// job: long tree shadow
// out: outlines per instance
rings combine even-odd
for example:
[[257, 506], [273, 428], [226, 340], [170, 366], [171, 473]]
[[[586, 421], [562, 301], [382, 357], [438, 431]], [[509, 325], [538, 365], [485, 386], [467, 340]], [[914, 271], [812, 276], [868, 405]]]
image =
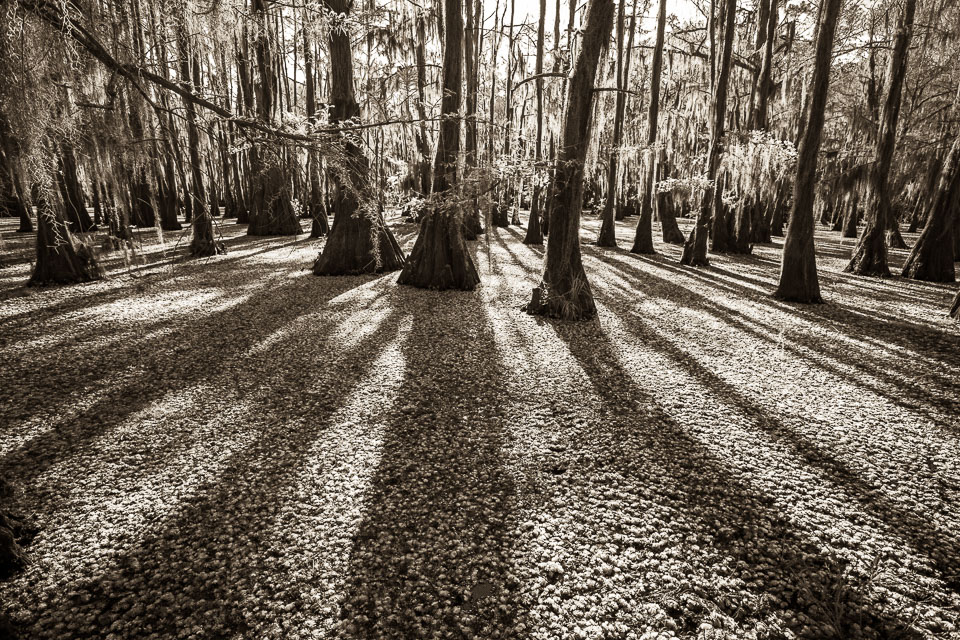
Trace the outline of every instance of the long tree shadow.
[[[322, 619], [325, 615], [307, 593], [310, 588], [309, 572], [316, 569], [309, 552], [282, 534], [289, 517], [310, 528], [319, 540], [318, 556], [338, 546], [336, 536], [344, 534], [325, 520], [349, 506], [348, 486], [357, 470], [348, 468], [336, 481], [345, 485], [319, 487], [341, 504], [328, 504], [318, 511], [311, 503], [298, 503], [291, 495], [300, 483], [315, 482], [324, 469], [307, 461], [329, 446], [323, 440], [345, 436], [331, 418], [346, 408], [359, 387], [367, 385], [366, 395], [376, 397], [377, 358], [400, 339], [401, 319], [395, 299], [386, 301], [387, 315], [346, 348], [331, 333], [338, 323], [333, 315], [317, 320], [307, 349], [301, 334], [284, 335], [265, 352], [234, 359], [230, 366], [258, 380], [243, 392], [221, 398], [220, 402], [243, 404], [246, 416], [241, 424], [225, 424], [226, 451], [213, 442], [205, 443], [224, 458], [212, 473], [186, 467], [185, 473], [199, 472], [200, 482], [176, 490], [177, 499], [170, 509], [148, 518], [146, 530], [129, 532], [118, 540], [97, 540], [97, 544], [111, 550], [67, 580], [69, 595], [48, 601], [51, 606], [34, 612], [31, 622], [39, 637], [49, 619], [65, 621], [67, 638], [104, 634], [112, 622], [123, 617], [128, 631], [146, 637], [184, 637], [201, 627], [203, 638], [270, 638], [280, 610]], [[375, 420], [377, 415], [351, 412], [350, 417], [358, 421]], [[339, 450], [361, 444], [332, 442], [328, 448]], [[325, 466], [339, 463], [336, 455], [321, 457]], [[354, 437], [368, 438], [361, 426], [356, 426]], [[291, 322], [297, 310], [271, 327]], [[324, 556], [319, 564], [336, 561]]]
[[[226, 372], [237, 371], [232, 381], [238, 390], [257, 388], [257, 377], [241, 374], [244, 355], [261, 342], [302, 316], [325, 309], [332, 312], [328, 302], [369, 279], [339, 278], [321, 282], [311, 277], [300, 277], [277, 287], [266, 282], [240, 303], [205, 316], [199, 321], [188, 316], [176, 322], [163, 322], [142, 327], [151, 337], [140, 340], [135, 339], [110, 352], [91, 351], [72, 362], [48, 369], [40, 381], [42, 389], [19, 388], [17, 397], [7, 405], [6, 411], [35, 413], [32, 399], [38, 394], [64, 389], [65, 402], [41, 403], [46, 415], [43, 425], [0, 459], [0, 472], [28, 488], [53, 465], [82, 453], [93, 440], [114, 430], [127, 418], [158, 400]], [[80, 397], [101, 379], [114, 380], [95, 401], [75, 412], [69, 405], [71, 394]], [[176, 329], [173, 335], [155, 329]], [[55, 492], [63, 487], [49, 486], [46, 490]], [[55, 482], [70, 482], [69, 477]], [[280, 299], [289, 301], [278, 306]]]
[[[716, 281], [715, 286], [746, 296], [752, 301], [821, 325], [828, 317], [832, 323], [839, 318], [845, 323], [846, 336], [854, 340], [863, 340], [872, 336], [884, 336], [880, 346], [885, 346], [881, 356], [865, 350], [839, 350], [835, 346], [793, 331], [789, 340], [778, 341], [779, 327], [746, 315], [727, 305], [721, 305], [693, 290], [611, 257], [590, 253], [594, 257], [623, 274], [639, 293], [654, 287], [664, 287], [677, 292], [668, 299], [698, 311], [707, 311], [723, 322], [791, 353], [814, 366], [883, 396], [897, 404], [904, 404], [904, 396], [911, 398], [910, 408], [927, 414], [926, 407], [935, 406], [949, 412], [954, 410], [956, 399], [951, 391], [951, 382], [923, 362], [908, 358], [896, 358], [889, 351], [891, 345], [910, 349], [934, 362], [948, 362], [953, 353], [945, 345], [949, 337], [933, 328], [917, 327], [915, 331], [891, 331], [886, 322], [862, 315], [860, 324], [841, 313], [828, 316], [778, 303], [745, 288]], [[835, 366], [831, 361], [852, 369], [881, 383], [877, 384]]]
[[954, 591], [960, 594], [960, 566], [956, 563], [960, 555], [960, 539], [955, 531], [950, 530], [928, 515], [919, 513], [908, 506], [895, 502], [885, 491], [883, 487], [865, 480], [855, 468], [824, 447], [810, 440], [776, 418], [761, 404], [698, 362], [694, 355], [678, 347], [669, 339], [643, 322], [637, 315], [622, 312], [620, 316], [628, 331], [669, 359], [675, 366], [700, 383], [725, 404], [729, 405], [751, 425], [773, 441], [783, 446], [807, 465], [818, 470], [829, 482], [854, 498], [865, 511], [877, 518], [881, 528], [890, 531], [921, 554], [927, 556], [940, 575]]
[[[604, 451], [613, 452], [610, 468], [625, 470], [636, 494], [656, 496], [652, 499], [677, 515], [666, 524], [679, 530], [680, 555], [705, 576], [690, 588], [692, 598], [685, 597], [681, 590], [651, 594], [676, 621], [682, 633], [692, 633], [717, 610], [747, 629], [774, 614], [800, 634], [799, 616], [811, 617], [816, 624], [818, 638], [852, 638], [856, 626], [870, 625], [885, 637], [919, 639], [925, 636], [892, 613], [881, 609], [864, 594], [862, 570], [836, 554], [823, 550], [816, 531], [790, 520], [773, 495], [761, 493], [737, 477], [737, 468], [720, 458], [719, 454], [692, 435], [691, 426], [682, 424], [663, 411], [649, 392], [634, 382], [634, 375], [619, 362], [620, 348], [613, 344], [597, 323], [588, 328], [554, 325], [556, 332], [581, 367], [608, 414], [589, 434]], [[709, 586], [714, 570], [725, 576], [730, 570], [755, 597], [746, 600]], [[647, 552], [657, 552], [651, 540], [629, 539], [622, 544]], [[692, 525], [699, 547], [684, 544], [684, 530]], [[650, 383], [666, 372], [650, 372]], [[652, 461], [654, 469], [645, 468], [640, 460]]]
[[[238, 263], [253, 257], [281, 249], [304, 244], [307, 237], [279, 243], [275, 238], [243, 236], [226, 239], [227, 247], [239, 248], [254, 247], [255, 250], [240, 254], [229, 253], [225, 256], [195, 260], [179, 254], [143, 264], [132, 264], [126, 269], [120, 257], [104, 264], [108, 271], [108, 279], [130, 274], [138, 280], [132, 283], [122, 281], [118, 284], [108, 281], [111, 286], [104, 288], [97, 282], [52, 287], [33, 290], [27, 294], [26, 280], [10, 290], [0, 293], [0, 297], [28, 296], [37, 297], [51, 291], [56, 292], [67, 290], [73, 294], [65, 299], [57, 299], [49, 304], [31, 308], [27, 311], [3, 317], [0, 322], [4, 326], [14, 326], [31, 322], [39, 315], [62, 315], [82, 310], [94, 304], [107, 304], [124, 298], [130, 294], [130, 287], [150, 287], [169, 279], [199, 274], [213, 277], [219, 274], [225, 274], [238, 268]], [[171, 272], [149, 270], [173, 264], [177, 265], [176, 270]]]
[[[505, 431], [502, 417], [491, 410], [508, 381], [477, 293], [421, 293], [409, 310], [413, 329], [402, 350], [406, 371], [397, 397], [405, 405], [392, 414], [383, 438], [381, 461], [366, 497], [366, 514], [355, 535], [347, 573], [347, 589], [340, 614], [344, 621], [338, 638], [515, 637], [510, 630], [524, 619], [517, 585], [508, 578], [516, 535], [516, 488], [504, 464]], [[438, 305], [457, 305], [460, 320], [453, 326], [437, 320], [432, 310]]]

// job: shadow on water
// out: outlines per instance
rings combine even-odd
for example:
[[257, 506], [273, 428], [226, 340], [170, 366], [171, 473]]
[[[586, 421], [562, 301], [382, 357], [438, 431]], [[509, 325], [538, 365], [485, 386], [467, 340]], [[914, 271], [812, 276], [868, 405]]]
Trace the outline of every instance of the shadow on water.
[[[366, 514], [356, 533], [348, 565], [346, 594], [341, 612], [345, 637], [376, 638], [477, 637], [512, 637], [506, 632], [523, 619], [516, 582], [508, 578], [516, 526], [516, 489], [503, 461], [506, 433], [502, 417], [490, 407], [508, 382], [479, 294], [419, 292], [408, 310], [413, 329], [401, 349], [406, 369], [398, 396], [399, 410], [392, 413], [383, 438], [380, 464], [366, 498]], [[433, 319], [432, 310], [438, 305], [457, 305], [461, 320], [456, 326], [444, 326]]]
[[[597, 322], [588, 327], [554, 324], [554, 329], [583, 370], [608, 415], [591, 433], [600, 448], [615, 455], [608, 463], [612, 469], [633, 471], [635, 475], [626, 478], [638, 492], [653, 487], [658, 503], [673, 503], [679, 515], [710, 541], [697, 550], [682, 548], [679, 555], [702, 558], [702, 564], [710, 572], [714, 563], [726, 562], [736, 577], [746, 582], [756, 598], [750, 602], [726, 597], [720, 588], [701, 590], [683, 604], [683, 592], [660, 594], [659, 599], [668, 613], [678, 619], [681, 631], [694, 632], [714, 609], [736, 619], [762, 619], [773, 614], [805, 614], [821, 626], [817, 638], [851, 638], [854, 626], [869, 624], [891, 637], [917, 639], [925, 636], [908, 628], [908, 623], [868, 602], [861, 591], [863, 568], [850, 565], [848, 561], [823, 549], [815, 530], [799, 530], [773, 496], [757, 492], [706, 445], [691, 435], [689, 429], [658, 407], [654, 398], [619, 361], [619, 347], [614, 345]], [[636, 460], [642, 457], [654, 461], [655, 471], [639, 469]], [[621, 542], [643, 551], [650, 541], [634, 539]], [[777, 559], [775, 565], [758, 564], [757, 557]]]
[[[73, 630], [71, 637], [85, 637], [87, 627], [97, 630], [101, 620], [112, 620], [122, 615], [127, 629], [145, 636], [182, 637], [186, 618], [201, 623], [202, 637], [231, 638], [269, 637], [270, 630], [263, 626], [266, 609], [281, 607], [319, 615], [304, 593], [281, 578], [286, 575], [277, 565], [306, 567], [310, 558], [288, 555], [275, 536], [281, 506], [295, 491], [313, 447], [321, 446], [334, 414], [348, 404], [352, 394], [372, 376], [376, 360], [399, 335], [402, 314], [387, 300], [387, 313], [374, 328], [346, 347], [329, 337], [339, 320], [334, 314], [319, 318], [309, 330], [316, 340], [306, 349], [301, 334], [283, 334], [269, 346], [272, 357], [242, 355], [248, 349], [323, 302], [306, 299], [304, 307], [284, 309], [231, 344], [217, 345], [228, 351], [220, 367], [206, 375], [246, 372], [253, 378], [243, 391], [219, 401], [244, 403], [248, 417], [243, 424], [223, 425], [231, 431], [254, 435], [247, 442], [225, 452], [222, 466], [179, 496], [172, 509], [149, 518], [143, 530], [119, 541], [101, 541], [110, 551], [69, 583], [69, 594], [37, 614], [67, 621]], [[129, 410], [79, 434], [84, 441], [117, 426]], [[73, 452], [76, 447], [34, 441], [16, 455], [19, 460], [45, 443], [60, 457]], [[192, 361], [178, 372], [180, 385], [196, 382]], [[218, 319], [213, 318], [198, 329], [197, 342], [211, 339], [209, 329]], [[343, 277], [329, 292], [347, 291], [357, 280]], [[278, 411], [290, 417], [290, 403], [296, 406], [291, 418], [278, 419]], [[232, 312], [257, 314], [253, 306]], [[201, 360], [206, 364], [211, 356], [208, 351]]]

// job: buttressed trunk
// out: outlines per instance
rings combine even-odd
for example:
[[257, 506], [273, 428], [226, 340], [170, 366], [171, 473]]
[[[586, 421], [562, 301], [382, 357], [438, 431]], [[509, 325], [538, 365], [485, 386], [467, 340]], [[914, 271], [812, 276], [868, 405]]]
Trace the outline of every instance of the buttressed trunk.
[[907, 53], [912, 37], [916, 0], [906, 0], [901, 14], [888, 69], [889, 88], [881, 113], [874, 163], [869, 175], [867, 206], [867, 222], [845, 271], [861, 275], [890, 276], [887, 262], [886, 233], [891, 225], [891, 206], [888, 179], [895, 146], [902, 91], [906, 71]]
[[[684, 246], [681, 258], [681, 264], [691, 266], [706, 266], [710, 263], [707, 258], [707, 243], [711, 218], [715, 208], [715, 201], [719, 200], [717, 180], [722, 150], [722, 144], [725, 128], [727, 92], [731, 65], [734, 33], [736, 0], [726, 0], [725, 19], [725, 32], [719, 72], [714, 88], [711, 137], [708, 155], [706, 180], [708, 184], [703, 197], [694, 228]], [[724, 225], [714, 224], [715, 232], [718, 226], [722, 229]]]
[[591, 0], [587, 12], [586, 24], [580, 49], [568, 87], [562, 140], [558, 154], [556, 174], [550, 190], [551, 206], [551, 232], [546, 253], [544, 269], [540, 285], [533, 290], [532, 299], [525, 308], [528, 313], [572, 320], [589, 319], [596, 315], [596, 307], [582, 262], [579, 240], [580, 218], [583, 194], [584, 166], [591, 133], [591, 107], [594, 83], [600, 55], [612, 32], [614, 8], [613, 0]]
[[618, 217], [618, 191], [617, 186], [619, 151], [619, 147], [621, 143], [623, 117], [625, 106], [623, 51], [624, 42], [625, 0], [619, 0], [617, 14], [617, 66], [616, 70], [617, 92], [615, 106], [613, 139], [609, 159], [607, 178], [607, 196], [601, 216], [603, 220], [596, 244], [601, 247], [617, 248], [615, 222]]
[[[267, 146], [255, 145], [251, 150], [252, 177], [254, 182], [250, 210], [250, 223], [247, 231], [248, 235], [296, 235], [303, 232], [292, 203], [290, 183], [287, 178], [285, 149], [279, 143]], [[272, 32], [266, 10], [266, 0], [254, 0], [253, 5], [259, 28], [255, 47], [259, 81], [256, 85], [257, 109], [258, 117], [265, 122], [270, 122], [276, 110], [276, 98], [274, 91], [276, 79]]]
[[37, 190], [35, 201], [37, 208], [37, 226], [36, 263], [28, 285], [71, 284], [101, 279], [103, 274], [97, 261], [90, 249], [73, 238], [60, 209], [41, 188]]
[[655, 202], [658, 215], [661, 224], [662, 240], [668, 243], [681, 244], [684, 240], [672, 209], [666, 206], [664, 194], [656, 192], [655, 186], [657, 179], [665, 177], [666, 163], [665, 149], [654, 150], [658, 135], [660, 100], [660, 88], [663, 60], [667, 0], [660, 0], [657, 20], [657, 32], [651, 69], [650, 100], [648, 111], [648, 133], [649, 161], [643, 175], [644, 184], [640, 199], [640, 213], [632, 253], [645, 254], [654, 253], [651, 224]]
[[955, 226], [960, 223], [960, 151], [960, 137], [958, 137], [951, 148], [943, 167], [938, 187], [929, 203], [926, 215], [926, 223], [920, 236], [904, 265], [902, 275], [912, 279], [939, 282], [951, 282], [955, 281], [954, 260], [954, 240]]
[[[736, 1], [726, 3], [723, 14], [725, 30], [722, 47], [721, 66], [716, 88], [717, 94], [717, 111], [715, 115], [715, 124], [719, 126], [720, 134], [717, 138], [717, 146], [714, 151], [722, 156], [724, 127], [726, 116], [726, 101], [732, 64], [732, 51], [734, 47]], [[709, 212], [712, 216], [712, 226], [710, 236], [710, 249], [714, 252], [736, 252], [736, 226], [731, 208], [724, 203], [722, 197], [724, 190], [722, 184], [717, 180], [718, 176], [708, 177], [714, 186], [710, 197], [712, 208]], [[716, 157], [719, 164], [720, 157]]]
[[841, 0], [826, 0], [821, 12], [810, 103], [810, 112], [799, 150], [793, 204], [785, 239], [779, 285], [774, 295], [779, 299], [807, 303], [822, 303], [819, 287], [815, 260], [813, 211], [817, 161], [821, 140], [830, 75], [831, 60], [837, 19], [840, 11]]
[[[333, 198], [334, 222], [321, 254], [314, 263], [313, 270], [316, 275], [337, 275], [388, 272], [401, 268], [404, 262], [403, 252], [379, 210], [361, 211], [360, 197], [369, 193], [369, 163], [361, 148], [347, 136], [344, 140], [341, 166], [329, 167], [335, 188]], [[330, 101], [332, 105], [331, 121], [340, 122], [360, 116], [360, 109], [355, 98], [350, 34], [341, 28], [330, 30], [329, 44], [330, 62]], [[346, 0], [326, 0], [324, 5], [338, 15], [348, 13], [350, 6]]]
[[[462, 90], [463, 21], [461, 0], [444, 0], [445, 35], [444, 46], [442, 115], [434, 172], [433, 193], [450, 192], [451, 197], [438, 200], [423, 218], [417, 239], [410, 256], [398, 279], [398, 283], [424, 288], [443, 290], [449, 289], [472, 290], [480, 283], [479, 275], [467, 247], [463, 226], [463, 204], [453, 191], [457, 181], [457, 166], [460, 143], [460, 129], [459, 112]], [[466, 206], [472, 206], [472, 198], [467, 198]]]

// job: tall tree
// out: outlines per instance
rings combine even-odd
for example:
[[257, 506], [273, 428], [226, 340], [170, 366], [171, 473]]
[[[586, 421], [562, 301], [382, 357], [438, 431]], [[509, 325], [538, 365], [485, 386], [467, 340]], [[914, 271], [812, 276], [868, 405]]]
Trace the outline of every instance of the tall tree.
[[792, 208], [785, 238], [779, 285], [774, 295], [779, 299], [807, 303], [822, 303], [816, 268], [814, 241], [814, 221], [813, 210], [817, 163], [825, 115], [825, 110], [830, 78], [831, 61], [836, 28], [841, 6], [841, 0], [824, 0], [819, 23], [809, 112], [799, 150]]
[[[479, 61], [476, 56], [478, 33], [477, 25], [482, 18], [482, 9], [478, 0], [476, 8], [467, 0], [464, 7], [466, 18], [466, 26], [464, 34], [464, 59], [466, 95], [465, 100], [465, 164], [468, 172], [478, 167], [478, 145], [476, 120], [479, 85]], [[467, 206], [464, 216], [464, 227], [465, 237], [469, 240], [475, 240], [483, 230], [479, 210], [479, 198], [475, 196]]]
[[623, 119], [625, 108], [624, 55], [625, 8], [626, 0], [619, 0], [618, 5], [616, 27], [616, 44], [617, 48], [616, 69], [616, 93], [613, 138], [608, 163], [607, 190], [607, 196], [602, 213], [602, 222], [597, 241], [597, 245], [603, 247], [616, 247], [616, 226], [618, 162], [622, 140]]
[[912, 38], [916, 0], [904, 0], [887, 72], [888, 91], [882, 108], [873, 165], [869, 173], [867, 189], [867, 221], [845, 271], [861, 275], [890, 276], [887, 259], [886, 233], [892, 222], [889, 176], [896, 142], [902, 92], [907, 66], [908, 49]]
[[[313, 270], [316, 275], [336, 275], [387, 272], [402, 268], [404, 255], [392, 232], [386, 224], [381, 211], [374, 206], [361, 211], [361, 196], [369, 202], [369, 162], [353, 135], [346, 135], [343, 142], [342, 154], [330, 167], [335, 189], [333, 200], [334, 221], [321, 254], [314, 263]], [[341, 122], [358, 118], [361, 112], [355, 96], [352, 52], [349, 33], [344, 24], [330, 30], [329, 41], [329, 100], [331, 104], [331, 121]], [[346, 17], [352, 4], [351, 0], [324, 0], [325, 6], [338, 16]]]
[[[541, 189], [539, 182], [535, 177], [531, 207], [526, 234], [523, 243], [530, 245], [543, 245], [543, 235], [540, 220], [540, 211]], [[533, 175], [537, 176], [542, 157], [543, 115], [543, 79], [539, 77], [535, 81], [536, 92], [537, 112], [535, 150], [535, 160], [536, 168]], [[538, 25], [535, 73], [538, 77], [543, 73], [543, 60], [544, 52], [546, 0], [539, 0], [540, 13]]]
[[[408, 261], [398, 279], [398, 283], [424, 288], [443, 290], [448, 289], [472, 290], [480, 283], [479, 275], [468, 249], [463, 229], [464, 197], [452, 194], [457, 182], [457, 166], [460, 143], [460, 105], [462, 92], [463, 20], [461, 0], [444, 0], [445, 35], [444, 40], [442, 116], [434, 172], [433, 193], [450, 192], [450, 198], [436, 199], [421, 223], [419, 234]], [[473, 198], [466, 198], [471, 204]]]
[[[200, 139], [195, 105], [190, 99], [184, 99], [188, 140], [189, 159], [193, 185], [189, 193], [184, 196], [192, 200], [192, 238], [189, 252], [196, 257], [206, 257], [225, 252], [222, 243], [215, 242], [212, 213], [205, 195], [203, 173], [200, 154]], [[199, 81], [199, 59], [195, 48], [189, 40], [185, 15], [178, 19], [177, 38], [178, 53], [180, 60], [179, 70], [181, 87], [186, 91], [193, 93]]]
[[764, 130], [769, 126], [767, 122], [769, 99], [774, 88], [772, 80], [772, 69], [774, 42], [779, 17], [778, 8], [778, 0], [761, 0], [761, 7], [765, 9], [760, 12], [761, 18], [758, 22], [757, 45], [758, 50], [762, 47], [763, 52], [755, 83], [756, 98], [750, 117], [750, 127], [756, 129]]
[[[308, 186], [307, 207], [308, 213], [312, 221], [311, 232], [311, 237], [315, 238], [324, 236], [329, 233], [329, 226], [320, 176], [320, 157], [315, 149], [309, 149], [307, 155]], [[305, 94], [305, 106], [308, 122], [315, 125], [317, 120], [316, 89], [316, 79], [314, 67], [314, 53], [308, 25], [306, 9], [304, 9], [304, 23], [302, 30]]]
[[666, 12], [667, 0], [660, 0], [658, 10], [656, 38], [651, 66], [650, 97], [648, 108], [648, 122], [647, 141], [649, 161], [643, 176], [644, 183], [640, 201], [640, 213], [632, 253], [645, 254], [654, 253], [651, 224], [655, 201], [658, 215], [661, 225], [662, 241], [680, 245], [684, 240], [672, 209], [666, 206], [666, 194], [657, 193], [655, 187], [656, 179], [665, 177], [666, 165], [666, 154], [655, 149], [658, 137], [662, 67], [665, 38]]
[[704, 192], [694, 228], [684, 246], [681, 258], [681, 264], [691, 266], [705, 266], [709, 264], [707, 256], [707, 244], [711, 219], [716, 216], [717, 209], [723, 205], [717, 181], [725, 131], [727, 95], [730, 75], [735, 31], [736, 0], [725, 0], [724, 17], [725, 26], [721, 57], [713, 94], [711, 117], [711, 136], [707, 158], [706, 177], [707, 185]]
[[572, 320], [589, 319], [597, 314], [594, 299], [582, 264], [579, 235], [583, 190], [584, 167], [590, 136], [592, 120], [592, 97], [599, 58], [612, 32], [614, 13], [613, 0], [590, 0], [580, 50], [568, 85], [562, 141], [558, 153], [556, 173], [550, 190], [551, 206], [551, 231], [540, 285], [533, 290], [532, 299], [525, 308], [528, 313]]
[[429, 195], [432, 183], [430, 153], [430, 145], [427, 132], [426, 123], [427, 118], [426, 109], [426, 15], [422, 11], [417, 14], [415, 21], [416, 39], [415, 47], [417, 96], [416, 106], [419, 123], [415, 135], [415, 141], [419, 156], [418, 169], [421, 193], [425, 196]]
[[939, 183], [926, 211], [926, 224], [904, 265], [901, 275], [912, 279], [939, 282], [951, 282], [955, 281], [954, 258], [954, 226], [960, 223], [960, 136], [957, 137], [943, 165]]
[[[277, 140], [271, 143], [255, 145], [251, 150], [251, 169], [254, 185], [251, 202], [249, 235], [296, 235], [303, 232], [293, 206], [289, 180], [285, 169], [286, 149]], [[278, 80], [275, 35], [267, 9], [267, 0], [253, 0], [253, 7], [256, 24], [255, 54], [258, 80], [255, 84], [257, 115], [264, 122], [272, 122], [278, 110], [279, 97], [277, 93]]]

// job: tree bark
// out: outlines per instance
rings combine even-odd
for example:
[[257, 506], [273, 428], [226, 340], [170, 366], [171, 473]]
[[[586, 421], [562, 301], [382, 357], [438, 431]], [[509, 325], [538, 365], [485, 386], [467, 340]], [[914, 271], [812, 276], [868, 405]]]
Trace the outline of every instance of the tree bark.
[[612, 143], [608, 163], [607, 186], [607, 196], [601, 216], [602, 222], [597, 241], [597, 246], [613, 248], [617, 247], [616, 237], [617, 191], [617, 184], [619, 153], [619, 148], [622, 141], [622, 127], [625, 108], [623, 49], [624, 45], [625, 17], [625, 8], [626, 0], [620, 0], [618, 4], [616, 24], [616, 36], [617, 46], [616, 71], [617, 93], [615, 101], [614, 127]]
[[778, 299], [806, 303], [822, 303], [817, 274], [814, 241], [814, 224], [813, 209], [817, 162], [825, 116], [825, 110], [830, 78], [831, 59], [836, 28], [841, 6], [841, 0], [824, 0], [818, 32], [811, 99], [809, 103], [809, 113], [799, 151], [792, 209], [789, 219], [784, 246], [779, 284], [774, 294]]
[[61, 151], [59, 159], [58, 185], [66, 214], [66, 218], [72, 226], [73, 231], [85, 232], [92, 229], [93, 223], [86, 209], [82, 187], [79, 180], [75, 149], [71, 143], [65, 141], [61, 146]]
[[425, 197], [430, 193], [432, 181], [429, 141], [427, 133], [426, 122], [427, 117], [425, 108], [426, 100], [425, 89], [426, 85], [425, 28], [425, 17], [419, 13], [416, 19], [416, 42], [415, 53], [417, 69], [417, 92], [418, 98], [416, 103], [419, 125], [415, 138], [416, 145], [419, 153], [419, 172], [421, 194]]
[[886, 98], [880, 115], [880, 128], [878, 132], [874, 163], [869, 175], [867, 202], [867, 221], [845, 271], [861, 275], [871, 275], [885, 277], [890, 275], [887, 260], [886, 234], [891, 224], [892, 215], [888, 179], [896, 142], [897, 128], [909, 46], [912, 38], [916, 0], [905, 0], [891, 54], [887, 75], [889, 86]]
[[655, 205], [661, 225], [662, 239], [665, 243], [681, 244], [684, 240], [672, 208], [666, 206], [665, 198], [667, 194], [657, 194], [655, 186], [657, 179], [665, 177], [666, 161], [665, 150], [659, 151], [655, 149], [658, 136], [661, 81], [665, 35], [666, 11], [667, 0], [660, 0], [658, 12], [656, 40], [651, 65], [650, 101], [648, 109], [648, 128], [647, 143], [650, 162], [644, 174], [644, 185], [640, 200], [640, 212], [632, 253], [643, 254], [654, 254], [651, 224]]
[[904, 277], [920, 280], [938, 282], [955, 282], [954, 259], [954, 228], [960, 221], [960, 158], [960, 136], [955, 141], [944, 163], [938, 187], [928, 207], [926, 214], [926, 223], [920, 236], [908, 257], [902, 271]]
[[580, 51], [568, 86], [562, 143], [559, 150], [556, 174], [550, 192], [551, 203], [551, 233], [547, 248], [541, 284], [533, 290], [532, 299], [525, 308], [528, 313], [572, 320], [589, 319], [596, 315], [596, 307], [582, 263], [579, 240], [580, 215], [582, 206], [584, 167], [591, 131], [593, 89], [600, 54], [611, 34], [614, 14], [613, 0], [590, 0]]
[[[529, 220], [526, 233], [523, 242], [528, 245], [543, 245], [543, 233], [540, 218], [540, 209], [541, 189], [538, 182], [534, 187]], [[535, 155], [536, 165], [538, 170], [542, 157], [543, 113], [543, 78], [537, 78], [536, 83], [537, 117], [535, 149]], [[539, 75], [543, 73], [543, 63], [545, 36], [545, 24], [546, 0], [539, 0], [540, 13], [538, 26], [535, 74]]]
[[[724, 38], [719, 69], [714, 87], [711, 139], [707, 159], [707, 186], [704, 193], [694, 228], [684, 246], [681, 258], [681, 264], [691, 266], [706, 266], [710, 263], [707, 258], [707, 245], [711, 216], [715, 217], [722, 206], [722, 202], [717, 193], [718, 189], [717, 180], [725, 129], [727, 92], [731, 68], [735, 21], [736, 0], [726, 0]], [[722, 220], [714, 220], [714, 232], [725, 228]], [[714, 242], [716, 247], [716, 236]]]
[[[315, 150], [309, 149], [307, 155], [308, 187], [308, 201], [307, 208], [308, 214], [312, 221], [310, 238], [316, 238], [326, 236], [329, 232], [329, 223], [323, 203], [324, 196], [320, 179], [320, 158]], [[316, 79], [313, 66], [313, 50], [309, 35], [309, 30], [305, 24], [303, 31], [304, 64], [306, 112], [308, 120], [311, 124], [316, 124]], [[304, 13], [304, 21], [306, 24], [306, 13]]]
[[[369, 193], [369, 162], [361, 149], [349, 135], [343, 142], [343, 157], [338, 159], [337, 166], [329, 166], [336, 192], [333, 199], [334, 221], [322, 252], [314, 263], [313, 272], [317, 275], [336, 275], [389, 272], [401, 268], [404, 261], [403, 252], [378, 209], [360, 211], [360, 197]], [[340, 122], [360, 116], [360, 109], [355, 97], [352, 54], [349, 34], [343, 28], [329, 30], [331, 122]], [[325, 6], [336, 14], [347, 14], [350, 8], [349, 0], [325, 0]]]
[[[398, 279], [398, 283], [423, 288], [442, 290], [452, 289], [473, 290], [481, 280], [468, 250], [463, 231], [463, 201], [454, 192], [457, 182], [457, 166], [460, 144], [460, 123], [459, 112], [462, 92], [463, 32], [462, 0], [444, 0], [445, 33], [444, 42], [442, 116], [434, 172], [433, 193], [449, 192], [450, 198], [434, 203], [423, 219], [417, 239], [410, 256]], [[468, 202], [472, 204], [472, 198], [466, 198]]]
[[[479, 75], [478, 61], [475, 57], [478, 30], [476, 26], [482, 19], [482, 9], [476, 13], [471, 0], [467, 0], [464, 7], [466, 18], [466, 27], [464, 35], [464, 60], [466, 93], [465, 100], [465, 162], [468, 172], [478, 167], [477, 114]], [[464, 233], [467, 240], [474, 240], [484, 231], [479, 212], [479, 199], [475, 194], [468, 204], [464, 217]], [[478, 0], [476, 9], [480, 9], [480, 0]]]
[[[285, 149], [279, 144], [266, 145], [262, 143], [251, 148], [252, 177], [254, 181], [250, 213], [250, 223], [247, 230], [248, 235], [297, 235], [303, 231], [293, 207], [289, 181], [285, 169]], [[264, 122], [272, 122], [277, 106], [275, 60], [272, 40], [274, 36], [267, 17], [267, 0], [253, 0], [253, 8], [258, 28], [255, 49], [259, 80], [255, 87], [257, 102], [257, 115]]]
[[[191, 200], [192, 214], [192, 239], [190, 247], [190, 254], [195, 257], [206, 257], [226, 253], [223, 244], [215, 241], [212, 215], [205, 194], [201, 161], [199, 149], [200, 142], [195, 105], [191, 101], [184, 99], [187, 126], [189, 159], [193, 182], [193, 189], [184, 197]], [[197, 55], [194, 49], [190, 47], [184, 18], [181, 17], [178, 26], [177, 38], [180, 60], [180, 81], [185, 90], [192, 92], [201, 79], [193, 75], [199, 65], [192, 64], [193, 58]]]
[[768, 128], [767, 116], [769, 100], [772, 89], [772, 68], [774, 41], [779, 18], [778, 8], [779, 0], [763, 0], [770, 3], [766, 17], [768, 21], [760, 28], [765, 30], [762, 42], [757, 45], [763, 47], [763, 54], [758, 75], [756, 88], [757, 98], [751, 117], [752, 128], [763, 130]]
[[39, 286], [53, 284], [72, 284], [101, 279], [104, 275], [97, 261], [89, 247], [76, 241], [73, 237], [59, 208], [48, 197], [43, 191], [50, 189], [41, 187], [37, 192], [37, 196], [34, 200], [37, 208], [37, 226], [36, 261], [33, 273], [28, 282], [28, 286]]

